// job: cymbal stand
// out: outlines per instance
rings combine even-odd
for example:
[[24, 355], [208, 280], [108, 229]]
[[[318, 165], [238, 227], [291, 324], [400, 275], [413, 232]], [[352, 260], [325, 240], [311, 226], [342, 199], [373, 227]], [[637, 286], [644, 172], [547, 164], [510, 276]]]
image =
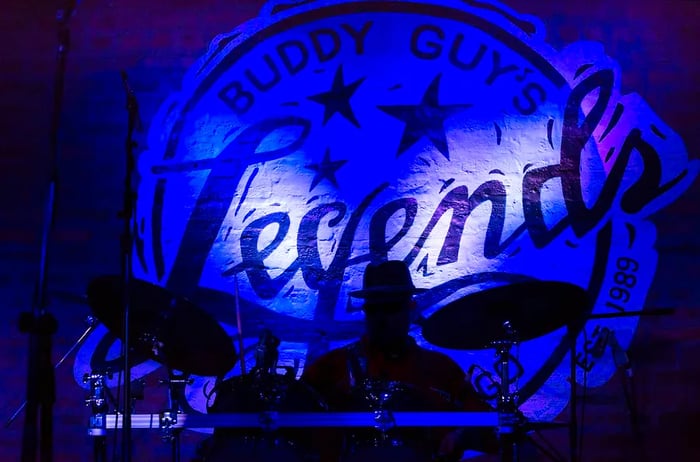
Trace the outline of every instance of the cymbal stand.
[[497, 410], [499, 415], [498, 420], [499, 458], [500, 462], [517, 462], [518, 458], [517, 435], [518, 425], [519, 419], [517, 405], [517, 392], [510, 392], [510, 373], [509, 369], [510, 357], [510, 351], [513, 345], [517, 344], [515, 331], [508, 320], [503, 325], [506, 334], [504, 340], [495, 341], [491, 343], [496, 349], [496, 354], [498, 359], [499, 369], [500, 388], [498, 396]]
[[83, 383], [90, 383], [90, 394], [84, 403], [91, 407], [92, 413], [89, 419], [88, 435], [93, 437], [93, 456], [95, 462], [107, 462], [106, 449], [106, 437], [107, 433], [106, 422], [106, 416], [108, 412], [108, 407], [106, 397], [107, 388], [104, 380], [105, 375], [111, 379], [111, 372], [103, 373], [94, 370], [92, 373], [83, 375]]
[[179, 400], [184, 394], [185, 386], [193, 383], [193, 379], [187, 377], [187, 373], [179, 374], [169, 370], [169, 379], [160, 381], [160, 384], [168, 384], [168, 409], [164, 411], [160, 414], [160, 427], [162, 431], [161, 439], [165, 442], [170, 442], [172, 449], [172, 462], [180, 462], [181, 458], [180, 445], [180, 429], [174, 429], [173, 427], [177, 422], [177, 415], [183, 412], [183, 407]]

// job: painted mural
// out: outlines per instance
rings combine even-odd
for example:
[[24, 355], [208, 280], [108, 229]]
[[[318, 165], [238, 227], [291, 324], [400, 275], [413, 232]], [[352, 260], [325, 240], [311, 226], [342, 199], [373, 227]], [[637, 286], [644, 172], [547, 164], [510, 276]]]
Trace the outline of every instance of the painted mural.
[[[546, 44], [546, 28], [536, 19], [494, 2], [437, 0], [425, 1], [338, 1], [268, 2], [257, 18], [215, 38], [204, 57], [188, 71], [180, 91], [165, 101], [150, 127], [147, 145], [138, 158], [137, 238], [134, 248], [134, 276], [192, 300], [214, 317], [246, 353], [226, 375], [239, 375], [245, 363], [252, 364], [260, 330], [267, 327], [280, 339], [280, 364], [300, 374], [306, 361], [357, 338], [362, 333], [362, 313], [347, 294], [361, 286], [363, 268], [368, 262], [399, 258], [409, 264], [416, 286], [429, 289], [417, 297], [419, 315], [412, 333], [420, 344], [448, 353], [466, 370], [485, 399], [494, 399], [499, 379], [493, 349], [438, 345], [423, 337], [421, 323], [448, 305], [480, 291], [517, 282], [559, 281], [585, 288], [592, 302], [585, 314], [621, 314], [642, 310], [656, 269], [655, 228], [649, 217], [679, 196], [697, 176], [699, 163], [689, 161], [682, 141], [637, 94], [620, 92], [620, 68], [598, 43], [576, 42], [559, 51]], [[512, 351], [511, 386], [519, 392], [521, 410], [530, 418], [554, 419], [569, 403], [569, 342], [564, 325], [521, 343]], [[587, 320], [576, 333], [576, 381], [592, 388], [606, 383], [620, 365], [616, 357], [630, 345], [638, 323], [637, 315]], [[118, 371], [119, 342], [103, 325], [94, 331], [80, 350], [73, 368], [76, 382], [84, 387], [82, 375], [107, 364]], [[213, 377], [195, 375], [185, 391], [188, 410], [205, 412]], [[134, 378], [144, 377], [163, 365], [146, 358], [133, 369]], [[465, 327], [463, 337], [479, 336], [479, 324]], [[563, 300], [557, 310], [566, 311], [576, 303]]]

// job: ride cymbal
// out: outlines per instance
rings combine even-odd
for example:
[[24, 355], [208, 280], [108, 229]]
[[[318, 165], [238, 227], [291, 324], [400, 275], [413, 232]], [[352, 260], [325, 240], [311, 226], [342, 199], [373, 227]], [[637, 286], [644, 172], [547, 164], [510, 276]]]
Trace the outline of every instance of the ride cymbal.
[[509, 336], [508, 327], [514, 332], [515, 341], [524, 341], [544, 335], [579, 319], [590, 307], [590, 301], [585, 289], [569, 283], [550, 281], [528, 281], [501, 286], [474, 293], [449, 303], [422, 322], [422, 334], [425, 339], [437, 346], [453, 349], [487, 349], [492, 341], [505, 340]]

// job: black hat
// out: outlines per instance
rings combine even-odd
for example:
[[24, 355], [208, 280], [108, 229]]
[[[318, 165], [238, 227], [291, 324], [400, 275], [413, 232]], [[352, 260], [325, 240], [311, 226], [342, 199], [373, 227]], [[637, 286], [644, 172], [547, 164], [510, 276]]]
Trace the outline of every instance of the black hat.
[[350, 292], [351, 297], [364, 299], [375, 298], [390, 299], [414, 294], [423, 292], [427, 289], [420, 289], [415, 287], [412, 281], [409, 269], [405, 262], [397, 260], [382, 262], [378, 264], [368, 264], [364, 272], [363, 285], [363, 289]]

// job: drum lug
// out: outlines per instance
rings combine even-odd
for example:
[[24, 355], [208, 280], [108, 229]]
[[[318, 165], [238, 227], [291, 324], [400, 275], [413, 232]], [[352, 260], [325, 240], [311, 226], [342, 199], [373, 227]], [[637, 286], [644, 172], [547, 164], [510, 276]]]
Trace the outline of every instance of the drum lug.
[[161, 437], [162, 441], [167, 442], [172, 442], [175, 437], [174, 432], [174, 428], [177, 423], [177, 411], [167, 410], [160, 413], [159, 418], [159, 424], [161, 431]]

